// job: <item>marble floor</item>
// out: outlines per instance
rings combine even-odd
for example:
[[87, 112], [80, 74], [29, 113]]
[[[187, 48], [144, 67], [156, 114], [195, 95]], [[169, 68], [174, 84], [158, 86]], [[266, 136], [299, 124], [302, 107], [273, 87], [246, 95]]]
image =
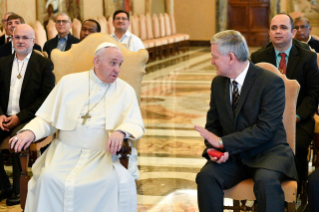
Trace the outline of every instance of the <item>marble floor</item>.
[[[146, 130], [145, 135], [140, 139], [138, 143], [140, 178], [137, 182], [138, 204], [138, 212], [198, 212], [197, 195], [195, 179], [196, 175], [204, 164], [206, 160], [200, 156], [204, 148], [203, 140], [194, 129], [194, 124], [204, 126], [210, 98], [210, 85], [212, 80], [216, 75], [216, 71], [211, 64], [211, 56], [209, 47], [195, 47], [186, 52], [163, 60], [152, 62], [147, 64], [146, 69], [147, 74], [143, 78], [141, 97], [141, 109]], [[8, 211], [12, 212], [21, 211], [18, 206], [7, 208], [4, 200], [0, 204], [0, 212]], [[225, 199], [225, 204], [232, 204], [231, 199]]]

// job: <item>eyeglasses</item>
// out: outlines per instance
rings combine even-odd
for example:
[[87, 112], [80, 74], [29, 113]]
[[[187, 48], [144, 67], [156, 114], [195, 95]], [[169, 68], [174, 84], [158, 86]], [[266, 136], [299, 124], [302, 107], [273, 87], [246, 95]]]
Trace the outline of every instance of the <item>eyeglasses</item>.
[[56, 24], [61, 24], [59, 23], [66, 24], [70, 22], [67, 20], [58, 20], [57, 19]]
[[26, 36], [21, 36], [23, 37], [18, 36], [14, 36], [13, 39], [18, 40], [23, 39], [21, 40], [26, 41], [30, 39], [35, 39], [33, 38], [29, 38]]
[[122, 17], [118, 17], [114, 19], [117, 21], [118, 21], [122, 20], [124, 21], [128, 20], [128, 18]]
[[309, 27], [308, 25], [302, 25], [300, 26], [295, 26], [294, 29], [299, 30], [299, 27], [302, 31], [303, 30]]

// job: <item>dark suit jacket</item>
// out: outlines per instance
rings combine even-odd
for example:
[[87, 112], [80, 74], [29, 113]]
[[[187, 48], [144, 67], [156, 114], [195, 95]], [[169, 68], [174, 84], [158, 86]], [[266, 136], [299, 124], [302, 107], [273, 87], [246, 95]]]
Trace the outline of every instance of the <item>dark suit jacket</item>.
[[[315, 112], [318, 107], [319, 89], [319, 73], [317, 63], [317, 57], [316, 53], [304, 49], [298, 46], [293, 45], [290, 52], [286, 71], [286, 75], [288, 79], [293, 79], [297, 80], [300, 85], [300, 89], [297, 101], [297, 107], [296, 114], [300, 116], [301, 120], [297, 125], [302, 128], [312, 136], [314, 133], [314, 125], [315, 123], [313, 117]], [[253, 63], [266, 62], [270, 63], [276, 66], [276, 57], [274, 47], [271, 47], [266, 49], [261, 49], [255, 52], [251, 56], [251, 60]]]
[[[239, 98], [235, 118], [232, 111], [230, 100], [229, 78], [218, 76], [214, 78], [211, 87], [211, 95], [210, 108], [207, 114], [207, 118], [206, 129], [218, 136], [222, 137], [224, 148], [230, 155], [229, 162], [238, 158], [248, 166], [255, 168], [264, 168], [279, 171], [292, 178], [297, 179], [293, 153], [286, 140], [286, 134], [282, 120], [285, 103], [285, 89], [283, 80], [273, 73], [258, 67], [251, 63], [250, 64]], [[205, 140], [205, 145], [209, 148], [212, 146]], [[202, 155], [208, 159], [206, 149]]]
[[0, 38], [0, 46], [4, 45], [5, 43], [5, 34], [3, 34]]
[[[21, 122], [28, 121], [35, 117], [35, 113], [42, 104], [55, 85], [55, 77], [53, 73], [53, 64], [50, 60], [39, 55], [33, 51], [29, 60], [21, 90], [20, 99], [19, 101], [20, 111], [17, 115]], [[9, 56], [0, 59], [0, 115], [6, 114], [8, 105], [10, 89], [10, 85], [12, 69], [14, 58], [13, 54]]]
[[318, 53], [319, 53], [319, 41], [314, 39], [312, 36], [310, 40], [308, 43], [308, 45], [312, 48]]
[[[51, 52], [53, 49], [57, 48], [58, 42], [58, 34], [56, 37], [52, 39], [47, 41], [44, 45], [43, 51], [46, 51], [48, 53], [48, 57], [50, 58]], [[65, 51], [69, 50], [71, 48], [72, 44], [75, 44], [80, 42], [81, 41], [69, 33], [68, 36], [67, 43], [65, 49]]]
[[[0, 58], [8, 56], [12, 54], [12, 46], [11, 42], [5, 44], [1, 46], [0, 47]], [[40, 46], [36, 44], [34, 44], [33, 49], [35, 49], [41, 52], [42, 52], [42, 50]]]

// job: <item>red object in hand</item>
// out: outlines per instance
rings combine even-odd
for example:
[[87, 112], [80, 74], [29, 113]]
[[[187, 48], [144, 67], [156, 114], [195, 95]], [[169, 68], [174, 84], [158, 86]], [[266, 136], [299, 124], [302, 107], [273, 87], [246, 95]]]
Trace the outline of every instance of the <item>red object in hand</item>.
[[218, 160], [222, 155], [223, 157], [224, 153], [217, 150], [212, 149], [207, 151], [208, 155], [213, 156], [211, 157], [216, 157]]

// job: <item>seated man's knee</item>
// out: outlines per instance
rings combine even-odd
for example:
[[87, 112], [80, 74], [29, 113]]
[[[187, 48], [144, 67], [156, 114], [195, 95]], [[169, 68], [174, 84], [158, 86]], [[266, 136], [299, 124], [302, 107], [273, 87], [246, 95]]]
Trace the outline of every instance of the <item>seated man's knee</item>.
[[315, 170], [317, 171], [315, 171], [309, 175], [308, 179], [308, 183], [307, 188], [318, 188], [319, 190], [319, 171]]
[[281, 186], [281, 182], [277, 174], [273, 173], [275, 171], [269, 171], [265, 170], [259, 174], [255, 175], [254, 178], [254, 188], [257, 189], [267, 189], [272, 187]]

